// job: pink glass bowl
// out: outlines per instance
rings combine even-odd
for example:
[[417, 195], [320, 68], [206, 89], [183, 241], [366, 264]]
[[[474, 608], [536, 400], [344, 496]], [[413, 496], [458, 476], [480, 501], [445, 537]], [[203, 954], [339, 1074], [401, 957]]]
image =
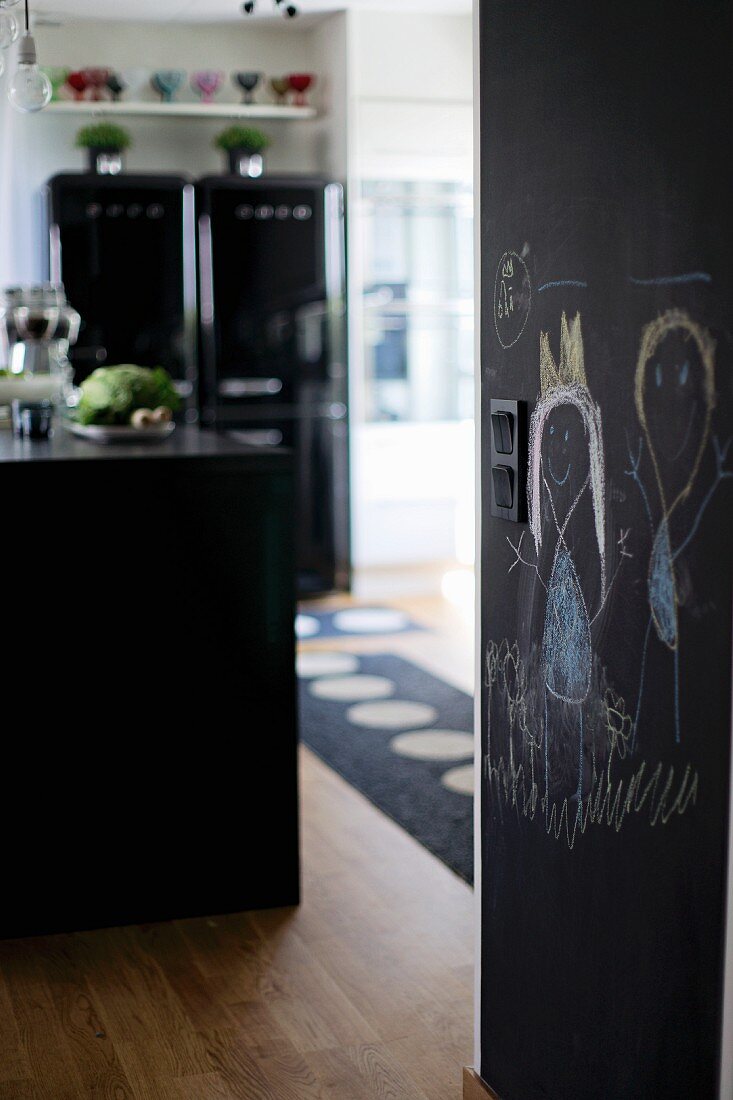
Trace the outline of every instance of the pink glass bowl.
[[224, 73], [219, 71], [209, 70], [203, 70], [192, 73], [191, 78], [191, 87], [199, 95], [204, 103], [211, 103], [222, 84], [224, 79]]

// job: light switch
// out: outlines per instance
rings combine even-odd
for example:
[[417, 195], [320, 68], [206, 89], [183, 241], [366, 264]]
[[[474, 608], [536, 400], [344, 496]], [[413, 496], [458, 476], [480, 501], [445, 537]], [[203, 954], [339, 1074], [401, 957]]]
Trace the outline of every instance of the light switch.
[[488, 467], [491, 471], [491, 479], [486, 487], [490, 492], [490, 513], [505, 522], [519, 523], [525, 522], [527, 497], [526, 489], [527, 441], [527, 405], [524, 401], [491, 397], [490, 401], [489, 414], [484, 422], [484, 438], [489, 444]]
[[511, 454], [513, 450], [513, 417], [510, 413], [503, 411], [499, 411], [491, 414], [492, 427], [494, 442], [494, 446], [497, 453], [502, 454]]
[[494, 500], [497, 507], [507, 509], [513, 508], [513, 471], [510, 467], [504, 466], [494, 466], [492, 469], [492, 475], [494, 494]]

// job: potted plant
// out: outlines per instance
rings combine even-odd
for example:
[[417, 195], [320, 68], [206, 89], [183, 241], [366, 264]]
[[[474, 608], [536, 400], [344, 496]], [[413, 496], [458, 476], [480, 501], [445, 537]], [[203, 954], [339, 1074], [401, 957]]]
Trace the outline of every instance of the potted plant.
[[213, 144], [227, 154], [230, 173], [256, 178], [262, 175], [264, 166], [262, 154], [271, 142], [265, 133], [259, 130], [238, 125], [232, 125], [217, 135]]
[[122, 154], [131, 144], [130, 135], [125, 129], [113, 123], [99, 122], [83, 127], [76, 135], [76, 146], [88, 150], [89, 171], [98, 174], [118, 174], [122, 168]]

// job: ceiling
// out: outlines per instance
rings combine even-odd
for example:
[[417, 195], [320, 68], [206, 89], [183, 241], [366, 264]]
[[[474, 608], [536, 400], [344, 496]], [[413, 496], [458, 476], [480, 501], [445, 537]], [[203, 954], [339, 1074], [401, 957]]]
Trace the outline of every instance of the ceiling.
[[[241, 16], [241, 0], [152, 0], [126, 0], [122, 6], [118, 0], [40, 0], [33, 0], [32, 6], [37, 16], [63, 19], [77, 17], [128, 21], [175, 22], [211, 22], [239, 20]], [[293, 0], [303, 16], [310, 17], [346, 9], [458, 13], [471, 11], [472, 0]], [[276, 10], [273, 0], [257, 0], [257, 13], [251, 19], [262, 21], [275, 18], [287, 22]], [[296, 27], [298, 20], [291, 22]]]

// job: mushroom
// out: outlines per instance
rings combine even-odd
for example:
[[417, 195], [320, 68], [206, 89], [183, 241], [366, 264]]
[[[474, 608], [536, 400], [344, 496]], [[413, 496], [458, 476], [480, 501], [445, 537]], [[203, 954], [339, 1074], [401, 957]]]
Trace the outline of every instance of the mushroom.
[[139, 408], [132, 413], [130, 421], [132, 427], [140, 429], [149, 427], [156, 422], [154, 411], [144, 408]]

